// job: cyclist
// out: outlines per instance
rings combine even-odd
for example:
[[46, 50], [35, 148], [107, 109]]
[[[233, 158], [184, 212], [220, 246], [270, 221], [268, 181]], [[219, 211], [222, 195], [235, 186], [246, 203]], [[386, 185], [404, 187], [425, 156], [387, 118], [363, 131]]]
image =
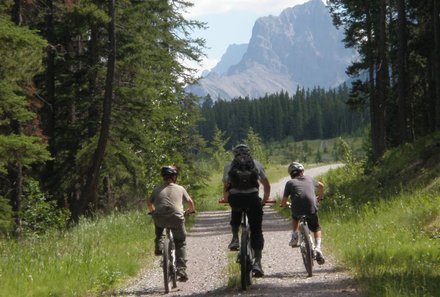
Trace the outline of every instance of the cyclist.
[[[291, 247], [298, 247], [298, 241], [299, 219], [301, 215], [307, 215], [307, 222], [310, 229], [314, 234], [316, 258], [318, 264], [322, 265], [325, 261], [321, 248], [321, 228], [318, 215], [318, 204], [323, 199], [324, 191], [324, 184], [307, 175], [304, 175], [304, 167], [301, 163], [293, 162], [288, 167], [288, 172], [292, 179], [286, 183], [283, 196], [281, 203], [282, 206], [287, 206], [287, 201], [289, 197], [291, 198], [292, 224], [293, 230], [291, 239], [289, 243]], [[318, 190], [318, 196], [316, 196], [315, 191], [316, 187]]]
[[[233, 148], [234, 160], [224, 167], [223, 181], [224, 185], [223, 196], [223, 202], [229, 202], [232, 209], [231, 216], [231, 224], [233, 235], [233, 239], [230, 245], [234, 242], [238, 243], [238, 231], [241, 220], [241, 213], [240, 209], [244, 208], [248, 209], [248, 217], [251, 233], [251, 245], [254, 250], [255, 258], [252, 269], [254, 277], [261, 277], [265, 275], [261, 264], [262, 252], [264, 245], [264, 239], [262, 230], [263, 210], [263, 204], [268, 201], [270, 194], [270, 184], [266, 176], [265, 170], [259, 161], [252, 159], [250, 150], [248, 146], [244, 144], [240, 144]], [[256, 176], [254, 181], [250, 184], [241, 185], [237, 183], [231, 174], [234, 170], [234, 163], [237, 158], [244, 158], [250, 161]], [[259, 187], [258, 181], [262, 183], [264, 191], [263, 201], [258, 195]]]
[[155, 227], [155, 255], [161, 255], [163, 240], [163, 231], [165, 227], [171, 228], [175, 242], [176, 254], [176, 264], [178, 281], [187, 281], [188, 277], [186, 271], [186, 236], [184, 212], [184, 207], [183, 203], [187, 202], [189, 213], [194, 212], [194, 202], [184, 188], [176, 183], [177, 177], [179, 172], [176, 166], [165, 166], [161, 168], [161, 175], [163, 178], [163, 183], [159, 185], [154, 189], [150, 198], [147, 202], [148, 207], [153, 216]]

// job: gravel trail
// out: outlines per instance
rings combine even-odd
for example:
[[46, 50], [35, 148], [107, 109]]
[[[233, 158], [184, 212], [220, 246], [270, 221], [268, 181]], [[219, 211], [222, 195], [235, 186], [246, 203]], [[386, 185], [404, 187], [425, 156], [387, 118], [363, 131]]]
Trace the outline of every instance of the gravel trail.
[[[299, 251], [288, 246], [291, 223], [269, 207], [265, 205], [263, 226], [265, 245], [262, 262], [265, 276], [255, 280], [254, 284], [248, 290], [244, 292], [236, 288], [227, 288], [227, 275], [226, 268], [228, 261], [228, 253], [227, 246], [231, 237], [229, 222], [229, 211], [216, 211], [199, 213], [192, 229], [187, 238], [188, 273], [189, 281], [184, 283], [178, 282], [178, 288], [166, 295], [171, 296], [299, 296], [303, 297], [363, 296], [353, 285], [353, 281], [349, 275], [335, 263], [325, 245], [325, 233], [323, 233], [323, 250], [327, 262], [321, 266], [314, 264], [314, 277], [308, 278]], [[144, 270], [124, 287], [114, 294], [114, 296], [164, 296], [160, 260], [158, 256], [152, 266]], [[290, 178], [286, 177], [276, 183], [272, 183], [272, 197], [281, 196], [285, 182]], [[340, 165], [336, 164], [306, 170], [306, 174], [314, 176]]]

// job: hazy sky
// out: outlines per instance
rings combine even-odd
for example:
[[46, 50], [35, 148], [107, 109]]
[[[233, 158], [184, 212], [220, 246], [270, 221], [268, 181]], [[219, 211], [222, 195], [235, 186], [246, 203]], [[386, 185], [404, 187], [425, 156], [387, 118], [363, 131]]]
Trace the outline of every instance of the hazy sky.
[[202, 69], [210, 69], [217, 63], [230, 44], [234, 44], [248, 43], [250, 39], [254, 23], [257, 18], [270, 15], [278, 16], [283, 9], [307, 2], [309, 0], [191, 0], [194, 6], [188, 10], [187, 18], [206, 22], [209, 28], [203, 31], [198, 31], [194, 33], [195, 36], [205, 38], [208, 47], [205, 51], [208, 56], [203, 64]]

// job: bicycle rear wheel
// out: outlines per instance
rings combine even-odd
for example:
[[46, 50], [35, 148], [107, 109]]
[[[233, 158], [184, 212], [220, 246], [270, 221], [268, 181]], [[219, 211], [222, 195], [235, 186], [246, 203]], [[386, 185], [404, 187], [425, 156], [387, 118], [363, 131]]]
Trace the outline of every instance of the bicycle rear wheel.
[[164, 285], [165, 293], [169, 293], [170, 289], [170, 281], [171, 277], [170, 270], [170, 260], [169, 255], [170, 257], [169, 251], [170, 253], [169, 246], [170, 242], [168, 238], [167, 237], [164, 241], [163, 246], [163, 253], [162, 251], [163, 261], [162, 265], [163, 271]]
[[169, 272], [171, 280], [172, 286], [172, 288], [176, 288], [177, 286], [177, 274], [175, 252], [175, 245], [173, 240], [170, 240], [169, 243], [169, 260], [170, 258], [169, 265]]
[[240, 254], [240, 267], [241, 275], [240, 273], [241, 286], [242, 290], [247, 290], [247, 288], [252, 282], [252, 266], [250, 256], [251, 251], [249, 249], [250, 247], [249, 234], [247, 230], [243, 230], [241, 235]]
[[313, 257], [312, 244], [310, 236], [310, 232], [308, 226], [304, 224], [300, 224], [300, 231], [302, 239], [301, 238], [301, 243], [300, 247], [301, 253], [305, 267], [309, 277], [312, 277], [313, 273]]

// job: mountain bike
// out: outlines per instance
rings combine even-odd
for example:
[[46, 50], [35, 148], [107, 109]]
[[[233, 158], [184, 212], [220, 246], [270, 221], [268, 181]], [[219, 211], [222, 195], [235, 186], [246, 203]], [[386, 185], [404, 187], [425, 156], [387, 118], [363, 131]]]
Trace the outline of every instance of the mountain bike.
[[[241, 233], [239, 254], [237, 258], [239, 260], [240, 268], [240, 282], [242, 290], [246, 290], [252, 283], [252, 269], [254, 262], [254, 251], [251, 245], [251, 238], [250, 240], [251, 233], [250, 226], [248, 222], [247, 212], [247, 208], [241, 208], [242, 214]], [[268, 203], [274, 203], [277, 201], [271, 200], [265, 202]], [[229, 203], [224, 201], [220, 200], [219, 203]]]
[[[307, 222], [307, 215], [302, 215], [299, 219], [299, 223], [298, 244], [299, 248], [303, 261], [305, 267], [309, 277], [313, 277], [313, 272], [314, 260], [316, 260], [315, 246], [313, 238], [312, 233], [309, 228]], [[291, 203], [288, 203], [287, 206], [289, 208], [291, 207]]]
[[[164, 228], [165, 236], [162, 247], [162, 260], [161, 265], [163, 272], [163, 276], [165, 293], [169, 293], [171, 288], [177, 288], [177, 278], [176, 255], [176, 251], [175, 244], [172, 231], [170, 227]], [[185, 211], [184, 216], [187, 216], [195, 212]], [[148, 213], [151, 215], [154, 213]]]

